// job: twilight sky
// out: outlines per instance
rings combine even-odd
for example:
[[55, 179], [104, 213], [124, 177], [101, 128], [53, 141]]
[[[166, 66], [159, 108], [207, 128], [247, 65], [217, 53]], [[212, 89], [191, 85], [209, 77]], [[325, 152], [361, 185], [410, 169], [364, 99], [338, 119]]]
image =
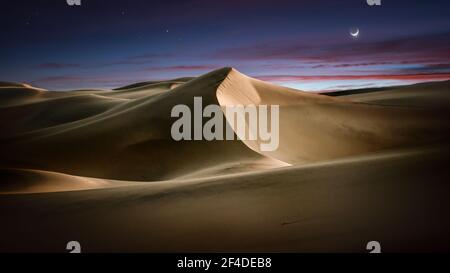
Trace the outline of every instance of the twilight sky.
[[[0, 14], [0, 81], [27, 82], [39, 87], [61, 90], [92, 87], [99, 88], [110, 88], [141, 81], [167, 79], [186, 76], [196, 76], [224, 66], [231, 66], [250, 76], [299, 89], [317, 91], [404, 84], [419, 82], [450, 79], [450, 0], [382, 0], [382, 6], [370, 6], [363, 0], [166, 0], [160, 1], [138, 0], [81, 0], [82, 6], [69, 6], [65, 0], [15, 0], [2, 3]], [[359, 38], [353, 38], [348, 32], [353, 28], [360, 28]]]

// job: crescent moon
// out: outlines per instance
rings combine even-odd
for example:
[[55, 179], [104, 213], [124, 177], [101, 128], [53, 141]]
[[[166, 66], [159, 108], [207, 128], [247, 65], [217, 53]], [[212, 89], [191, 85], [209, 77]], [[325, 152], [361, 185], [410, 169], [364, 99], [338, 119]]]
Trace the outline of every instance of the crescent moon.
[[358, 29], [357, 28], [355, 32], [352, 32], [351, 30], [350, 34], [351, 36], [356, 37], [359, 35], [360, 30]]

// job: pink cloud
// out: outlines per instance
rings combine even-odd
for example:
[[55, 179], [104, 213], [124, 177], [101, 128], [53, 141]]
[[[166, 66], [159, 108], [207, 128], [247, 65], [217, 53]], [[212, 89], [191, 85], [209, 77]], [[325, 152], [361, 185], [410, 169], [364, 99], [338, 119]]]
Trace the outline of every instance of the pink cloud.
[[218, 68], [217, 66], [205, 65], [182, 65], [178, 66], [174, 66], [158, 67], [150, 67], [145, 69], [145, 71], [184, 71], [203, 70], [212, 70]]
[[450, 73], [419, 73], [417, 74], [402, 74], [386, 75], [388, 74], [380, 75], [376, 74], [358, 75], [293, 75], [276, 75], [256, 76], [256, 78], [267, 81], [278, 82], [301, 81], [310, 81], [333, 80], [394, 80], [417, 81], [444, 80], [450, 80]]

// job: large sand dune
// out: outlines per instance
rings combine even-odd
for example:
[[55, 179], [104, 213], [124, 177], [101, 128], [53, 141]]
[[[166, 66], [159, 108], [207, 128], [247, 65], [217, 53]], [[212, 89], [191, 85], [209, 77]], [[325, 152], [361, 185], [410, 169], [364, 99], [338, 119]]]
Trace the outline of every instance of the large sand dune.
[[[0, 141], [0, 219], [8, 219], [0, 228], [0, 234], [8, 234], [0, 246], [1, 251], [64, 251], [66, 241], [79, 240], [87, 251], [246, 251], [365, 251], [365, 243], [372, 240], [380, 240], [387, 251], [412, 250], [450, 250], [450, 241], [445, 234], [450, 226], [447, 215], [450, 204], [448, 200], [450, 172], [447, 167], [450, 156], [450, 141], [449, 106], [442, 102], [450, 99], [450, 82], [441, 82], [369, 92], [346, 93], [336, 97], [308, 93], [274, 85], [248, 77], [231, 68], [223, 68], [197, 78], [184, 78], [166, 81], [137, 83], [113, 90], [78, 90], [65, 92], [49, 91], [17, 83], [0, 82], [0, 129], [2, 133]], [[215, 104], [223, 107], [237, 105], [280, 105], [280, 147], [274, 153], [259, 150], [260, 141], [174, 141], [169, 132], [175, 119], [170, 117], [171, 108], [179, 103], [193, 107], [193, 97], [202, 97], [204, 105]]]
[[[0, 147], [8, 151], [10, 156], [1, 160], [3, 165], [24, 168], [41, 169], [85, 176], [114, 179], [150, 181], [172, 178], [223, 164], [228, 171], [233, 171], [231, 165], [235, 165], [238, 170], [254, 169], [254, 165], [266, 167], [272, 167], [265, 164], [259, 164], [260, 159], [267, 161], [264, 156], [250, 150], [243, 143], [234, 141], [194, 141], [178, 142], [171, 139], [170, 130], [175, 119], [170, 116], [172, 107], [178, 104], [193, 105], [193, 96], [202, 97], [204, 104], [217, 104], [215, 92], [217, 87], [228, 74], [229, 69], [223, 69], [193, 80], [172, 89], [167, 83], [161, 84], [155, 83], [144, 86], [149, 90], [124, 89], [117, 91], [77, 91], [64, 93], [62, 97], [60, 92], [43, 92], [25, 100], [24, 104], [0, 108], [4, 113], [17, 118], [1, 125], [7, 133]], [[272, 159], [274, 167], [284, 163]], [[167, 91], [156, 94], [165, 86]], [[133, 94], [126, 98], [127, 93]], [[211, 154], [219, 155], [212, 158]]]
[[307, 93], [274, 85], [248, 77], [233, 69], [228, 76], [219, 87], [217, 94], [219, 101], [222, 105], [270, 105], [275, 104], [280, 105], [280, 144], [279, 149], [273, 152], [263, 152], [259, 149], [261, 140], [251, 141], [244, 141], [251, 149], [291, 164], [302, 163], [365, 153], [392, 147], [406, 146], [435, 141], [444, 135], [448, 136], [450, 127], [448, 123], [448, 116], [433, 109], [378, 105], [377, 104], [357, 103], [345, 99]]

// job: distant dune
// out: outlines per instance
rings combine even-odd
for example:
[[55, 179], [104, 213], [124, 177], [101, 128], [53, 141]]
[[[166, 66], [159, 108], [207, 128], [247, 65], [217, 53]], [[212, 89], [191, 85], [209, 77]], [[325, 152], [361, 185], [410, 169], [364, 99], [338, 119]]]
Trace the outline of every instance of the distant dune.
[[404, 86], [385, 87], [383, 88], [365, 89], [342, 91], [330, 93], [326, 95], [344, 97], [356, 102], [367, 102], [384, 105], [393, 106], [406, 106], [411, 107], [411, 106], [431, 108], [450, 108], [450, 96], [448, 96], [448, 92], [450, 85], [450, 81], [443, 81], [441, 82], [430, 82]]
[[27, 170], [17, 169], [0, 169], [0, 176], [1, 184], [0, 188], [3, 194], [28, 193], [51, 192], [58, 192], [93, 189], [104, 188], [109, 188], [126, 185], [131, 185], [132, 183], [117, 181], [113, 181], [101, 179], [82, 177], [75, 176], [58, 173], [37, 170], [25, 169]]
[[[275, 85], [248, 77], [231, 68], [222, 68], [199, 77], [137, 83], [111, 90], [48, 91], [17, 83], [0, 82], [0, 151], [0, 219], [8, 219], [0, 228], [0, 233], [10, 235], [0, 246], [0, 251], [64, 251], [65, 241], [80, 240], [90, 251], [365, 251], [365, 243], [372, 240], [384, 242], [387, 251], [425, 251], [450, 249], [450, 240], [443, 237], [450, 226], [447, 215], [450, 204], [448, 200], [450, 171], [447, 166], [450, 158], [450, 107], [450, 82], [440, 82], [390, 88], [369, 92], [340, 93], [335, 96], [313, 94]], [[170, 114], [174, 105], [183, 104], [193, 107], [193, 97], [202, 97], [204, 105], [213, 104], [223, 107], [237, 105], [280, 105], [280, 145], [278, 151], [268, 152], [259, 149], [261, 140], [225, 141], [174, 141], [169, 133], [174, 120]]]

